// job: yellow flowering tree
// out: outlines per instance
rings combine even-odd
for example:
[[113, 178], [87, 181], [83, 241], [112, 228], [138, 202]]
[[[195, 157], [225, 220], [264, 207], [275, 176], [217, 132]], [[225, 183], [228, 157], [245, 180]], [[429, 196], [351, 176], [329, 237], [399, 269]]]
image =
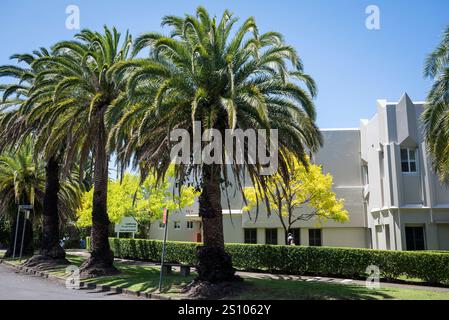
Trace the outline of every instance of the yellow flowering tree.
[[[198, 193], [193, 187], [184, 187], [178, 192], [173, 192], [173, 184], [174, 168], [170, 168], [164, 180], [157, 183], [155, 175], [150, 175], [141, 185], [138, 176], [129, 173], [125, 174], [121, 182], [113, 180], [109, 181], [107, 198], [108, 202], [107, 208], [110, 221], [114, 223], [119, 223], [124, 216], [132, 216], [138, 221], [140, 226], [149, 226], [152, 221], [161, 218], [164, 207], [170, 210], [181, 209], [193, 205]], [[77, 212], [77, 226], [82, 227], [90, 227], [92, 224], [92, 205], [93, 189], [88, 192], [84, 193], [81, 206]]]
[[[333, 180], [331, 174], [323, 174], [321, 166], [313, 164], [309, 162], [307, 168], [293, 157], [288, 161], [290, 169], [285, 172], [279, 172], [271, 177], [267, 183], [265, 191], [271, 210], [279, 217], [287, 238], [294, 223], [300, 221], [306, 221], [315, 218], [319, 224], [330, 219], [339, 222], [345, 222], [349, 221], [348, 212], [344, 208], [344, 199], [338, 199], [336, 195], [332, 190]], [[243, 190], [248, 204], [244, 208], [245, 211], [252, 211], [257, 204], [259, 199], [263, 198], [258, 189], [253, 187], [248, 187]]]

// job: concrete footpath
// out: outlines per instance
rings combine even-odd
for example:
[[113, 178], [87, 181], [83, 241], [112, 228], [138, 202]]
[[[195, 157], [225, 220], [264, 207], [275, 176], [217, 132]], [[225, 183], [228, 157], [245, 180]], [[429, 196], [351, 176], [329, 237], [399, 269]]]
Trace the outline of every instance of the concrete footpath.
[[111, 292], [105, 292], [101, 290], [86, 288], [82, 288], [78, 290], [68, 289], [61, 283], [53, 279], [18, 272], [11, 267], [4, 264], [0, 264], [0, 300], [126, 300], [134, 299], [136, 298]]

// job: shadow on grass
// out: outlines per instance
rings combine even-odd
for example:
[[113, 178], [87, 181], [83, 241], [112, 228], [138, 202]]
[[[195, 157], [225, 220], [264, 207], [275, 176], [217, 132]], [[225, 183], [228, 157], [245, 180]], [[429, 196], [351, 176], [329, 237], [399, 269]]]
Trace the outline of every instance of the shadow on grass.
[[295, 280], [287, 279], [283, 280], [267, 279], [245, 279], [245, 290], [238, 295], [230, 297], [230, 299], [253, 300], [257, 299], [264, 300], [355, 300], [366, 300], [389, 299], [396, 298], [383, 290], [374, 290], [358, 285], [351, 285], [334, 283], [316, 282], [309, 282], [302, 280]]
[[[86, 282], [93, 282], [100, 285], [115, 286], [124, 289], [129, 289], [137, 291], [152, 292], [158, 291], [159, 283], [160, 269], [156, 267], [148, 266], [125, 265], [120, 263], [115, 263], [116, 267], [123, 273], [117, 276], [100, 277], [93, 279], [86, 279]], [[165, 275], [163, 279], [163, 286], [162, 293], [179, 293], [180, 289], [180, 286], [188, 283], [193, 280], [194, 276], [182, 276], [179, 272], [174, 272], [171, 274]]]

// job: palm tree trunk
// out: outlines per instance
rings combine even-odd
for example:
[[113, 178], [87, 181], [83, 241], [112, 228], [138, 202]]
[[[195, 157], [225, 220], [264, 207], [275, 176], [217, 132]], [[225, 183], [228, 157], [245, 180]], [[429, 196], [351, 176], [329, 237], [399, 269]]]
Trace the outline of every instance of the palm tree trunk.
[[60, 187], [60, 182], [59, 178], [60, 170], [59, 164], [57, 159], [54, 155], [48, 161], [46, 165], [46, 184], [43, 205], [42, 239], [38, 255], [34, 256], [25, 262], [26, 266], [31, 267], [42, 266], [43, 268], [53, 264], [69, 264], [69, 261], [65, 259], [65, 252], [59, 243], [59, 228], [58, 195]]
[[95, 163], [94, 170], [94, 188], [92, 214], [92, 227], [91, 231], [92, 245], [92, 250], [90, 258], [80, 267], [80, 275], [84, 278], [95, 276], [114, 274], [119, 272], [113, 265], [114, 255], [109, 246], [109, 227], [110, 223], [107, 212], [107, 199], [108, 177], [108, 159], [106, 151], [106, 135], [103, 115], [100, 115], [98, 123], [97, 140], [95, 146], [94, 159]]
[[65, 252], [59, 243], [59, 224], [58, 201], [58, 195], [60, 187], [59, 174], [59, 165], [58, 161], [55, 157], [51, 157], [47, 163], [46, 168], [46, 185], [43, 206], [43, 226], [42, 241], [39, 253], [41, 255], [53, 259], [65, 259]]
[[235, 270], [232, 266], [232, 260], [230, 255], [225, 252], [223, 228], [220, 181], [220, 167], [216, 165], [203, 165], [202, 178], [202, 192], [199, 198], [199, 214], [202, 219], [203, 227], [204, 245], [198, 247], [197, 256], [198, 261], [197, 266], [198, 276], [198, 280], [207, 281], [213, 283], [228, 281], [232, 281], [236, 279]]

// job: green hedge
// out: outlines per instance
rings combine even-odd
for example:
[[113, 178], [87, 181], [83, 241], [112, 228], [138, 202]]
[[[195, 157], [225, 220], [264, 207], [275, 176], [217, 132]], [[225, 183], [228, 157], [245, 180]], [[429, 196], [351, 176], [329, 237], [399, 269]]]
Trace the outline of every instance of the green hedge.
[[[355, 278], [360, 277], [366, 277], [365, 270], [370, 265], [379, 266], [382, 278], [397, 279], [402, 276], [410, 278], [418, 278], [431, 283], [449, 283], [449, 254], [442, 252], [430, 252], [390, 251], [352, 248], [315, 247], [245, 244], [226, 244], [226, 251], [232, 255], [234, 266], [240, 270], [253, 271], [257, 270], [288, 274], [345, 277]], [[158, 240], [132, 239], [124, 239], [110, 238], [110, 245], [116, 257], [127, 259], [133, 259], [149, 261], [160, 261], [162, 246], [162, 241]], [[167, 241], [166, 261], [189, 264], [195, 264], [195, 254], [198, 243]], [[87, 237], [86, 245], [90, 249], [90, 239]]]

